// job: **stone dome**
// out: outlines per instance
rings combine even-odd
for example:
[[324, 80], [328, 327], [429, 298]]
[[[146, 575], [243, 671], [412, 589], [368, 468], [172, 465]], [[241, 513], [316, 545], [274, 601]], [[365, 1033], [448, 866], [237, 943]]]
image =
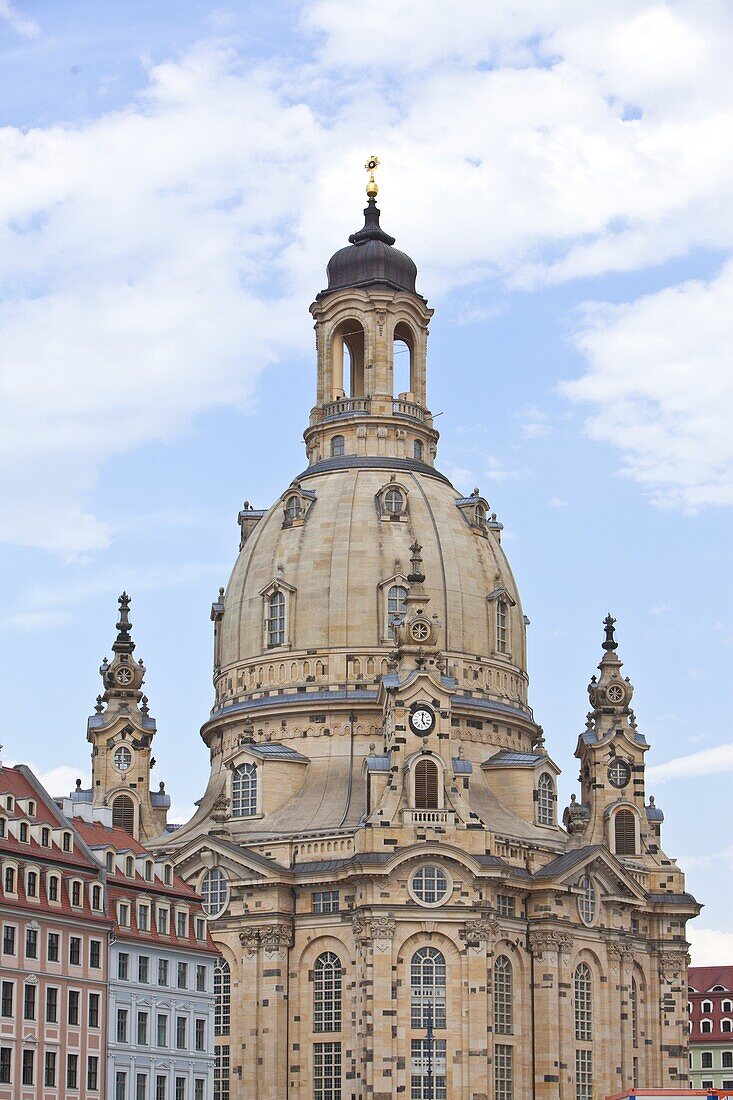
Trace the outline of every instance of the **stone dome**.
[[327, 266], [328, 287], [320, 296], [339, 289], [362, 287], [377, 283], [386, 285], [394, 289], [416, 293], [417, 267], [413, 260], [403, 252], [394, 248], [395, 239], [381, 229], [379, 222], [380, 213], [372, 197], [364, 211], [365, 223], [363, 228], [349, 237], [350, 244], [339, 250], [332, 256]]
[[[327, 665], [323, 678], [333, 684], [354, 680], [354, 659], [362, 677], [372, 680], [386, 671], [386, 659], [395, 643], [390, 636], [387, 601], [390, 586], [409, 586], [411, 546], [420, 543], [428, 615], [436, 624], [436, 643], [463, 686], [485, 690], [526, 711], [525, 623], [516, 584], [499, 540], [500, 525], [490, 519], [481, 526], [474, 522], [477, 506], [485, 515], [486, 502], [477, 497], [463, 499], [444, 476], [426, 464], [403, 460], [348, 456], [326, 461], [304, 473], [256, 525], [239, 554], [226, 591], [218, 634], [218, 705], [239, 691], [252, 691], [273, 677], [286, 691], [296, 681], [312, 681], [317, 660]], [[280, 586], [289, 602], [286, 647], [267, 648], [265, 601], [273, 586]], [[502, 597], [508, 616], [506, 653], [498, 653], [495, 632], [495, 600]], [[405, 501], [405, 512], [397, 517], [383, 514], [379, 502], [389, 489], [397, 489]], [[287, 518], [289, 494], [297, 497], [304, 515], [292, 523]], [[303, 667], [303, 656], [311, 655], [306, 676]]]

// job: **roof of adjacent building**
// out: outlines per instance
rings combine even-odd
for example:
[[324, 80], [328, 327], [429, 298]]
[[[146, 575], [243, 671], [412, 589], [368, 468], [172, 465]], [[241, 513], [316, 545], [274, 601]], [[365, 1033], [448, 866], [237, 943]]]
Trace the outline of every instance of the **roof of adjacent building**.
[[727, 991], [733, 995], [733, 965], [720, 965], [718, 966], [706, 966], [702, 967], [694, 966], [688, 967], [688, 984], [692, 991], [699, 993], [708, 993], [713, 991], [715, 986], [720, 986], [724, 988], [715, 992]]

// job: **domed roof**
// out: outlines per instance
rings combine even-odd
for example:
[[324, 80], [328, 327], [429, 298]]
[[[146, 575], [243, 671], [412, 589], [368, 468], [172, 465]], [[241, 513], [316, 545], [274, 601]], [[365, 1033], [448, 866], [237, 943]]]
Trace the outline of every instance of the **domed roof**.
[[[219, 663], [222, 677], [230, 678], [235, 667], [253, 661], [291, 660], [275, 650], [268, 650], [263, 628], [263, 600], [273, 585], [279, 585], [294, 598], [287, 648], [292, 653], [347, 651], [351, 654], [387, 654], [394, 646], [388, 626], [387, 596], [390, 585], [403, 583], [410, 572], [411, 544], [421, 543], [428, 616], [436, 620], [439, 648], [445, 653], [490, 656], [497, 650], [493, 630], [495, 614], [493, 600], [505, 591], [511, 652], [499, 655], [503, 691], [507, 672], [516, 683], [506, 682], [506, 696], [526, 697], [525, 652], [525, 627], [518, 591], [504, 552], [492, 530], [477, 531], [466, 513], [466, 502], [442, 474], [413, 463], [363, 458], [353, 467], [345, 458], [342, 467], [302, 475], [293, 491], [303, 494], [306, 518], [291, 526], [283, 514], [287, 492], [257, 524], [241, 550], [227, 588], [220, 631]], [[407, 505], [399, 521], [379, 511], [381, 493], [398, 487]]]
[[350, 245], [338, 250], [331, 258], [327, 266], [328, 286], [318, 297], [339, 289], [364, 286], [375, 283], [385, 284], [395, 289], [416, 292], [417, 267], [413, 260], [403, 252], [394, 248], [395, 239], [381, 229], [379, 222], [380, 213], [373, 196], [364, 211], [365, 223], [363, 228], [349, 237]]

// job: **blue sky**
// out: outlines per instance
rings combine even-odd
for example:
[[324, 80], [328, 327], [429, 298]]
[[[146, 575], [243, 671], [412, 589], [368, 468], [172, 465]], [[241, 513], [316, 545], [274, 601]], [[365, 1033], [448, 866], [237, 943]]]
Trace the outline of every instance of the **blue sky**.
[[530, 620], [531, 702], [563, 773], [562, 802], [576, 786], [573, 750], [587, 710], [586, 684], [600, 657], [602, 616], [613, 610], [640, 726], [651, 743], [648, 790], [668, 815], [662, 838], [705, 907], [693, 939], [695, 961], [733, 961], [728, 814], [733, 748], [727, 714], [732, 642], [731, 585], [733, 264], [731, 10], [725, 3], [598, 1], [585, 10], [553, 0], [489, 6], [475, 0], [376, 0], [362, 7], [337, 0], [269, 4], [0, 0], [0, 358], [1, 610], [5, 759], [30, 761], [57, 792], [89, 773], [85, 723], [101, 685], [97, 667], [113, 641], [117, 594], [127, 588], [152, 711], [158, 721], [156, 778], [165, 779], [180, 818], [203, 791], [209, 762], [197, 734], [211, 704], [211, 603], [238, 551], [236, 514], [244, 498], [265, 507], [304, 466], [302, 439], [315, 380], [309, 303], [323, 285], [325, 261], [360, 223], [366, 155], [379, 153], [382, 222], [419, 264], [419, 286], [436, 311], [431, 330], [429, 393], [442, 435], [438, 462], [462, 491], [479, 485], [506, 526], [506, 545]]

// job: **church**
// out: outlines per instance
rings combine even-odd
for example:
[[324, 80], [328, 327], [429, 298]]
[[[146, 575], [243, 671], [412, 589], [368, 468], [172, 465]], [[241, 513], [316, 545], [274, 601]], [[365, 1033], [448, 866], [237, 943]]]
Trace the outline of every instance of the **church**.
[[428, 404], [427, 343], [432, 311], [416, 287], [417, 267], [381, 226], [372, 159], [364, 224], [328, 261], [327, 284], [311, 306], [316, 338], [316, 396], [304, 435], [307, 464], [268, 510], [245, 505], [239, 515], [239, 552], [228, 584], [212, 605], [215, 704], [201, 731], [211, 770], [193, 818], [182, 827], [167, 826], [168, 794], [149, 790], [155, 724], [142, 691], [144, 664], [134, 658], [127, 597], [123, 595], [113, 657], [101, 669], [105, 690], [87, 727], [93, 762], [92, 788], [74, 797], [112, 806], [115, 821], [173, 863], [179, 876], [202, 893], [221, 955], [216, 972], [216, 1100], [559, 1100], [598, 1100], [627, 1087], [688, 1087], [686, 922], [701, 909], [662, 844], [663, 813], [645, 793], [646, 740], [632, 709], [633, 686], [623, 670], [613, 617], [599, 627], [599, 665], [588, 686], [590, 708], [577, 740], [579, 788], [564, 811], [557, 804], [557, 766], [528, 702], [526, 615], [502, 542], [502, 526], [479, 491], [463, 497], [436, 465], [438, 436]]

